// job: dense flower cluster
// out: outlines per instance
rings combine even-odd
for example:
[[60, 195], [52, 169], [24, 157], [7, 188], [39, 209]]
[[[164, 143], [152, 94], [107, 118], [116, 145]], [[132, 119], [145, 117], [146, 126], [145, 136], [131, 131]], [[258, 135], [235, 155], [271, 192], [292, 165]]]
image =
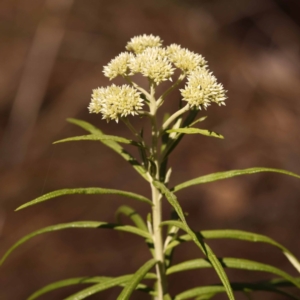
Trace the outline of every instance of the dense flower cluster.
[[188, 81], [184, 89], [180, 89], [184, 101], [187, 101], [190, 107], [195, 107], [201, 109], [202, 106], [206, 109], [213, 101], [219, 105], [225, 105], [226, 96], [225, 94], [226, 92], [223, 87], [222, 84], [218, 83], [216, 77], [211, 73], [205, 69], [199, 67], [188, 75]]
[[187, 73], [188, 73], [194, 70], [198, 67], [206, 67], [207, 62], [206, 61], [203, 56], [200, 55], [188, 50], [183, 48], [179, 45], [175, 44], [173, 44], [168, 47], [167, 48], [167, 55], [170, 61], [178, 68]]
[[157, 85], [161, 82], [171, 78], [171, 76], [174, 72], [174, 68], [173, 68], [171, 63], [167, 58], [165, 49], [156, 47], [151, 48], [146, 48], [142, 53], [135, 55], [137, 56], [130, 59], [129, 66], [132, 75], [136, 73], [141, 73], [145, 76], [151, 78]]
[[117, 58], [112, 59], [110, 63], [106, 66], [105, 66], [103, 71], [104, 75], [110, 79], [112, 79], [118, 76], [119, 75], [124, 75], [128, 74], [129, 69], [128, 68], [129, 61], [133, 58], [133, 54], [128, 52], [124, 52], [120, 54], [116, 57]]
[[145, 34], [140, 36], [134, 37], [127, 43], [126, 48], [127, 50], [132, 51], [137, 54], [141, 53], [147, 48], [155, 47], [159, 47], [162, 45], [162, 41], [159, 36], [147, 35]]
[[138, 111], [142, 109], [143, 104], [143, 100], [140, 96], [140, 93], [135, 89], [127, 85], [118, 86], [114, 85], [104, 88], [98, 88], [93, 90], [91, 103], [88, 108], [91, 113], [102, 113], [103, 119], [110, 120], [114, 120], [118, 121], [120, 117], [125, 117], [128, 115], [134, 115], [138, 114]]
[[[165, 48], [162, 47], [162, 41], [159, 36], [145, 35], [146, 34], [132, 38], [127, 44], [126, 49], [131, 52], [123, 52], [113, 59], [105, 66], [103, 71], [104, 75], [110, 79], [121, 76], [131, 83], [133, 83], [129, 77], [139, 73], [148, 78], [153, 83], [157, 85], [164, 81], [168, 80], [172, 81], [172, 76], [176, 68], [180, 69], [183, 77], [187, 77], [187, 83], [184, 89], [180, 90], [184, 101], [188, 102], [190, 108], [205, 109], [213, 102], [219, 105], [225, 105], [226, 93], [222, 85], [218, 83], [216, 77], [211, 74], [208, 70], [207, 63], [204, 57], [180, 46], [181, 45], [173, 44]], [[143, 105], [143, 100], [138, 90], [133, 87], [128, 85], [124, 85], [120, 87], [113, 85], [106, 88], [98, 88], [93, 91], [92, 98], [89, 108], [90, 113], [101, 113], [106, 120], [114, 120], [118, 121], [120, 117], [124, 117], [138, 114]]]

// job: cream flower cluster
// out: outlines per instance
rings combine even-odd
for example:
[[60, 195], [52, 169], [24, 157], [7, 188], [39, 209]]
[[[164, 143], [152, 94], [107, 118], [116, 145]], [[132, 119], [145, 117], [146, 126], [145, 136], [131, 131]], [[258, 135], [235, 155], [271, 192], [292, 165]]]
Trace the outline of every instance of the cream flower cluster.
[[153, 80], [157, 84], [163, 81], [170, 79], [174, 72], [174, 68], [173, 68], [171, 63], [167, 58], [165, 49], [157, 47], [151, 48], [146, 48], [143, 52], [136, 55], [136, 57], [131, 58], [128, 65], [131, 70], [131, 75], [136, 73], [140, 73], [145, 76]]
[[166, 52], [169, 59], [176, 67], [180, 69], [186, 73], [188, 73], [194, 70], [198, 67], [206, 67], [207, 63], [203, 56], [200, 55], [181, 47], [182, 46], [175, 44], [171, 44], [173, 45], [168, 46]]
[[108, 65], [104, 67], [103, 74], [111, 80], [119, 75], [127, 75], [129, 72], [128, 64], [133, 58], [133, 53], [124, 52], [120, 54], [116, 57], [117, 58], [112, 59]]
[[[222, 85], [218, 83], [216, 77], [211, 74], [208, 70], [207, 63], [203, 56], [181, 47], [180, 45], [172, 44], [166, 48], [162, 47], [162, 41], [160, 37], [146, 34], [132, 38], [127, 44], [126, 49], [130, 52], [123, 52], [109, 62], [104, 68], [103, 72], [110, 80], [118, 76], [124, 77], [127, 81], [132, 82], [129, 77], [139, 73], [146, 77], [153, 83], [157, 85], [164, 81], [168, 80], [172, 81], [172, 76], [176, 68], [182, 71], [181, 79], [185, 77], [187, 78], [186, 86], [180, 90], [183, 100], [188, 102], [190, 108], [205, 109], [213, 102], [219, 105], [225, 105], [226, 93]], [[133, 83], [131, 86], [125, 85], [120, 87], [115, 85], [105, 88], [100, 88], [93, 90], [92, 99], [88, 109], [92, 113], [101, 113], [104, 119], [118, 121], [120, 117], [125, 117], [128, 115], [137, 115], [143, 106], [143, 100], [139, 92], [140, 88]]]
[[187, 79], [188, 81], [184, 89], [180, 89], [184, 101], [187, 101], [190, 107], [195, 107], [199, 109], [203, 107], [206, 109], [211, 103], [211, 102], [215, 102], [219, 105], [225, 105], [226, 96], [225, 94], [226, 92], [223, 87], [222, 84], [218, 83], [216, 77], [211, 73], [205, 69], [199, 67], [195, 71], [191, 72]]
[[127, 43], [126, 48], [127, 50], [132, 51], [137, 54], [141, 53], [147, 48], [155, 47], [159, 47], [162, 45], [162, 41], [159, 36], [147, 35], [145, 34], [140, 36], [134, 37]]
[[113, 120], [118, 121], [120, 117], [125, 117], [128, 115], [137, 115], [139, 110], [141, 110], [143, 106], [143, 100], [140, 96], [140, 93], [135, 89], [127, 85], [118, 86], [114, 85], [105, 88], [101, 87], [93, 90], [91, 102], [88, 108], [91, 113], [101, 113], [104, 119], [108, 121]]
[[184, 74], [188, 74], [199, 67], [206, 67], [207, 62], [202, 56], [193, 52], [183, 48], [179, 45], [173, 44], [164, 49], [162, 46], [162, 41], [159, 36], [147, 35], [146, 34], [132, 38], [126, 45], [126, 49], [133, 52], [124, 52], [112, 60], [103, 70], [105, 76], [112, 79], [119, 75], [124, 77], [140, 73], [144, 76], [147, 77], [157, 84], [167, 80], [172, 80], [171, 76], [174, 74], [174, 66], [182, 70]]

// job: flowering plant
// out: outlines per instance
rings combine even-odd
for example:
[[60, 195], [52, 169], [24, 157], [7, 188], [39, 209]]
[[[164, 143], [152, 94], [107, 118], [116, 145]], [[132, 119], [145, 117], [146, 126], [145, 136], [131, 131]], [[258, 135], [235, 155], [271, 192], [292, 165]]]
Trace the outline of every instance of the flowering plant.
[[[124, 205], [117, 210], [118, 215], [123, 214], [130, 218], [134, 225], [111, 224], [97, 221], [80, 221], [55, 225], [44, 228], [27, 235], [10, 248], [2, 258], [1, 264], [13, 250], [26, 241], [37, 235], [47, 232], [71, 228], [103, 228], [128, 232], [142, 237], [149, 247], [152, 258], [142, 266], [135, 273], [114, 278], [108, 277], [95, 277], [73, 278], [52, 283], [31, 295], [28, 299], [35, 299], [46, 293], [64, 286], [86, 283], [90, 286], [66, 298], [68, 300], [83, 299], [109, 288], [119, 286], [124, 287], [117, 299], [129, 299], [132, 293], [137, 290], [147, 293], [156, 300], [181, 299], [211, 299], [219, 293], [226, 293], [229, 299], [234, 300], [234, 291], [242, 291], [248, 293], [259, 290], [277, 293], [293, 299], [299, 299], [279, 288], [288, 285], [300, 288], [300, 280], [273, 266], [245, 259], [217, 257], [206, 241], [210, 239], [236, 239], [251, 242], [267, 243], [281, 250], [296, 270], [300, 272], [300, 264], [296, 257], [286, 248], [269, 237], [239, 230], [210, 230], [198, 232], [191, 229], [186, 220], [185, 215], [176, 196], [176, 192], [190, 186], [257, 172], [276, 172], [300, 178], [299, 175], [283, 170], [267, 168], [253, 168], [215, 173], [192, 179], [170, 188], [169, 184], [171, 169], [168, 165], [168, 158], [181, 140], [184, 134], [198, 134], [210, 137], [223, 138], [220, 134], [193, 126], [203, 121], [205, 117], [197, 118], [199, 111], [207, 108], [213, 103], [225, 106], [226, 92], [209, 69], [206, 60], [200, 55], [174, 44], [163, 48], [161, 38], [151, 35], [142, 35], [131, 39], [126, 46], [127, 51], [120, 54], [104, 67], [104, 75], [110, 79], [121, 76], [126, 80], [127, 84], [122, 86], [112, 85], [105, 88], [101, 87], [93, 90], [91, 101], [88, 108], [91, 113], [101, 114], [107, 122], [121, 120], [133, 134], [133, 140], [104, 134], [101, 130], [86, 122], [75, 119], [69, 119], [70, 122], [86, 130], [90, 134], [61, 140], [55, 143], [87, 140], [100, 141], [121, 156], [148, 182], [151, 189], [151, 200], [135, 193], [119, 190], [100, 188], [80, 188], [57, 190], [37, 198], [17, 208], [19, 210], [62, 195], [79, 194], [115, 194], [135, 199], [149, 205], [150, 212], [146, 221], [132, 208]], [[192, 288], [172, 297], [168, 290], [168, 275], [197, 268], [214, 268], [220, 280], [218, 284]], [[241, 282], [230, 282], [225, 272], [225, 268], [231, 268], [267, 272], [280, 277], [273, 280], [249, 283]], [[166, 100], [168, 95], [186, 78], [186, 86], [180, 90], [182, 98], [179, 109], [171, 115], [167, 115], [163, 121], [159, 120], [157, 112]], [[204, 258], [195, 259], [172, 265], [172, 253], [181, 243], [192, 241], [198, 247]], [[143, 131], [137, 130], [129, 120], [129, 115], [142, 117], [149, 121], [151, 128], [151, 143], [144, 138]], [[166, 198], [176, 214], [169, 220], [162, 220], [162, 201]], [[120, 144], [127, 144], [138, 148], [140, 155], [140, 162], [124, 149]], [[133, 80], [135, 74], [140, 74], [148, 79], [149, 87], [142, 87]], [[169, 87], [161, 95], [156, 96], [158, 86], [164, 81], [172, 81]], [[154, 281], [153, 285], [149, 286], [142, 282], [146, 278]]]

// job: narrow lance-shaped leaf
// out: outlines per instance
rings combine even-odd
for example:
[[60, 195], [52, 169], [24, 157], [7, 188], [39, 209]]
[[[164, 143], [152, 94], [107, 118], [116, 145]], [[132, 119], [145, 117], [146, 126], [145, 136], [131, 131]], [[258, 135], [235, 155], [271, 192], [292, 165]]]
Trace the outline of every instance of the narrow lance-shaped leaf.
[[29, 299], [27, 300], [32, 300], [36, 299], [41, 296], [52, 291], [65, 287], [74, 285], [79, 284], [85, 284], [98, 283], [106, 281], [112, 278], [108, 277], [102, 277], [96, 276], [98, 277], [83, 277], [73, 278], [62, 280], [49, 284], [46, 286], [40, 289], [27, 298]]
[[[126, 275], [115, 278], [110, 279], [98, 284], [94, 285], [76, 293], [64, 299], [65, 300], [79, 300], [84, 299], [92, 295], [113, 287], [122, 285], [128, 282], [135, 275], [131, 274], [130, 275]], [[151, 273], [150, 274], [146, 274], [144, 278], [147, 279], [156, 279], [156, 278], [155, 274]]]
[[[210, 299], [211, 295], [213, 296], [216, 294], [221, 293], [226, 291], [227, 290], [223, 287], [225, 286], [200, 286], [202, 287], [197, 287], [183, 292], [175, 296], [174, 300], [181, 300], [190, 299], [200, 295], [202, 295], [207, 296], [201, 299]], [[208, 298], [206, 297], [209, 296]]]
[[[32, 300], [36, 299], [45, 294], [58, 289], [69, 286], [80, 284], [102, 283], [115, 279], [111, 277], [103, 277], [97, 276], [95, 277], [84, 277], [72, 278], [59, 281], [49, 284], [46, 286], [40, 289], [27, 298], [29, 299], [27, 300]], [[150, 294], [153, 294], [154, 292], [152, 289], [143, 284], [139, 284], [137, 287], [137, 291], [138, 290], [144, 291]], [[150, 273], [147, 274], [148, 278], [152, 276], [154, 279], [157, 275]], [[127, 275], [129, 280], [133, 275]], [[124, 286], [123, 282], [120, 286]]]
[[[226, 292], [225, 287], [218, 285], [214, 285], [210, 286], [203, 286], [190, 289], [183, 292], [175, 296], [174, 300], [184, 300], [188, 299], [207, 300], [211, 299], [217, 294]], [[261, 283], [237, 283], [233, 282], [231, 284], [234, 291], [245, 291], [249, 292], [254, 291], [263, 291], [276, 293], [287, 297], [295, 300], [299, 300], [300, 298], [284, 291], [274, 288], [270, 284], [266, 283], [265, 284]]]
[[207, 116], [202, 116], [204, 117], [201, 117], [196, 120], [189, 125], [189, 127], [190, 127], [200, 122], [202, 122], [207, 119]]
[[[149, 181], [147, 174], [147, 172], [144, 167], [140, 165], [140, 164], [135, 158], [116, 142], [111, 140], [101, 140], [101, 142], [105, 145], [110, 148], [121, 156], [132, 165], [133, 168], [147, 181]], [[67, 121], [80, 127], [93, 134], [103, 134], [102, 131], [91, 124], [87, 122], [81, 120], [70, 118]]]
[[112, 141], [120, 143], [128, 144], [140, 147], [142, 147], [143, 146], [139, 143], [135, 141], [131, 140], [121, 137], [109, 135], [99, 134], [91, 134], [89, 135], [77, 136], [63, 139], [56, 141], [52, 144], [64, 143], [64, 142], [83, 141]]
[[91, 188], [83, 188], [63, 189], [50, 192], [22, 205], [16, 209], [16, 211], [20, 210], [29, 206], [37, 204], [57, 197], [66, 195], [83, 194], [95, 195], [100, 194], [113, 194], [127, 197], [144, 202], [149, 203], [147, 204], [153, 205], [151, 201], [147, 198], [141, 195], [135, 193], [118, 190], [112, 189], [108, 189], [93, 187], [89, 187]]
[[300, 179], [300, 175], [287, 171], [279, 169], [270, 168], [258, 167], [253, 167], [255, 168], [251, 168], [240, 170], [234, 170], [210, 174], [193, 179], [180, 184], [171, 189], [174, 193], [180, 190], [188, 187], [194, 185], [206, 183], [238, 176], [263, 172], [270, 172], [279, 173], [287, 175], [298, 178]]
[[125, 275], [97, 284], [85, 289], [78, 292], [64, 299], [65, 300], [79, 300], [83, 299], [107, 289], [126, 283], [131, 277], [133, 275]]
[[173, 207], [177, 213], [182, 222], [175, 221], [168, 225], [174, 225], [182, 229], [188, 233], [192, 238], [194, 242], [208, 258], [219, 277], [225, 288], [228, 296], [230, 300], [234, 300], [234, 296], [227, 276], [222, 266], [211, 249], [207, 244], [200, 240], [200, 237], [195, 234], [189, 227], [185, 219], [185, 217], [181, 207], [176, 197], [162, 182], [154, 181], [153, 183], [155, 187], [159, 189], [165, 196], [169, 202]]
[[17, 242], [5, 253], [0, 262], [0, 266], [11, 253], [13, 251], [22, 244], [32, 238], [38, 235], [49, 232], [61, 230], [65, 229], [80, 228], [95, 228], [112, 229], [120, 231], [129, 232], [143, 237], [147, 239], [153, 239], [149, 233], [139, 229], [133, 226], [125, 225], [120, 225], [112, 224], [104, 222], [88, 221], [80, 221], [78, 222], [64, 223], [46, 227], [29, 234], [22, 238]]
[[93, 125], [85, 121], [73, 118], [67, 118], [67, 121], [72, 124], [74, 124], [89, 132], [93, 134], [102, 134], [102, 131], [100, 129]]
[[151, 259], [142, 266], [132, 277], [128, 282], [125, 287], [120, 294], [117, 299], [118, 300], [125, 300], [129, 299], [129, 298], [138, 285], [144, 278], [148, 272], [157, 262], [155, 259]]
[[138, 228], [140, 229], [148, 232], [148, 229], [144, 221], [140, 215], [133, 209], [130, 207], [126, 205], [121, 205], [117, 210], [115, 216], [116, 214], [117, 223], [121, 224], [120, 219], [120, 215], [123, 214], [130, 218], [137, 227]]
[[167, 130], [168, 133], [177, 132], [175, 133], [192, 134], [199, 134], [203, 135], [217, 138], [224, 139], [224, 138], [221, 134], [208, 130], [196, 128], [179, 128], [177, 129], [173, 129]]
[[[199, 233], [205, 239], [234, 239], [252, 242], [257, 242], [266, 243], [276, 247], [280, 249], [283, 253], [289, 260], [294, 267], [300, 272], [300, 264], [296, 257], [286, 248], [282, 245], [274, 240], [266, 236], [249, 232], [238, 230], [206, 230]], [[181, 236], [177, 239], [173, 241], [167, 246], [166, 250], [171, 249], [182, 243], [187, 241], [191, 241], [191, 237], [187, 234]]]
[[[138, 228], [145, 231], [145, 232], [149, 232], [146, 224], [139, 214], [133, 209], [130, 207], [125, 205], [120, 207], [119, 207], [117, 211], [116, 212], [116, 217], [118, 224], [121, 224], [120, 219], [120, 214], [123, 214], [129, 217], [133, 222], [136, 226]], [[149, 249], [154, 258], [154, 248], [152, 239], [146, 239], [145, 241]]]
[[[265, 264], [254, 261], [244, 259], [232, 258], [221, 258], [219, 260], [222, 265], [228, 268], [241, 269], [241, 270], [258, 271], [265, 272], [277, 275], [289, 281], [295, 285], [295, 286], [300, 287], [299, 283], [296, 279], [285, 272], [277, 268], [270, 265]], [[171, 274], [184, 271], [195, 269], [208, 268], [212, 267], [210, 262], [205, 259], [194, 259], [192, 260], [186, 261], [178, 264], [171, 267], [167, 270], [167, 275]]]
[[[293, 285], [290, 282], [284, 279], [280, 278], [277, 278], [273, 279], [267, 282], [267, 283], [273, 285], [271, 286], [280, 287], [290, 287]], [[300, 277], [294, 277], [294, 278], [300, 285]]]

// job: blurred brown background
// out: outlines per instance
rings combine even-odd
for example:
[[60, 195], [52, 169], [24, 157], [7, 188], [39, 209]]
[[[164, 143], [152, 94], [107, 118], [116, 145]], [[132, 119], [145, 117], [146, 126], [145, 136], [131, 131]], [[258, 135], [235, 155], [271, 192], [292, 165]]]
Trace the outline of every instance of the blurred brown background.
[[[188, 136], [174, 153], [172, 184], [213, 172], [257, 166], [283, 168], [300, 174], [300, 79], [300, 18], [300, 0], [212, 0], [184, 1], [158, 0], [154, 1], [52, 0], [2, 0], [0, 6], [0, 140], [1, 144], [0, 169], [0, 256], [17, 240], [31, 231], [53, 224], [81, 220], [97, 220], [114, 222], [114, 212], [120, 204], [132, 205], [145, 216], [147, 212], [146, 205], [124, 198], [109, 196], [83, 196], [63, 197], [14, 213], [16, 207], [42, 194], [59, 188], [96, 186], [122, 189], [147, 195], [151, 192], [144, 181], [118, 156], [100, 143], [87, 142], [50, 145], [53, 141], [65, 137], [83, 134], [83, 130], [64, 121], [68, 117], [85, 119], [111, 134], [130, 136], [123, 124], [105, 123], [98, 115], [89, 115], [87, 109], [92, 88], [110, 84], [102, 73], [102, 66], [123, 50], [127, 41], [133, 36], [145, 33], [161, 36], [166, 45], [175, 42], [205, 56], [211, 69], [229, 92], [226, 107], [211, 106], [203, 115], [209, 115], [202, 127], [217, 131], [225, 135], [225, 140]], [[135, 271], [149, 256], [144, 243], [134, 236], [103, 230], [70, 230], [42, 235], [33, 239], [14, 252], [0, 269], [0, 300], [23, 300], [35, 290], [50, 282], [71, 277], [99, 275], [116, 276]], [[300, 187], [299, 180], [278, 174], [257, 174], [193, 187], [178, 193], [179, 199], [189, 216], [188, 220], [194, 229], [234, 228], [266, 234], [287, 246], [293, 252], [300, 258], [300, 244], [299, 233]], [[296, 272], [281, 253], [270, 246], [223, 240], [210, 243], [219, 256], [242, 257], [276, 265], [296, 276]], [[170, 277], [170, 292], [174, 294], [197, 285], [218, 282], [213, 270], [199, 270]], [[251, 272], [227, 271], [231, 279], [248, 281], [271, 278], [268, 274]], [[175, 262], [197, 257], [199, 252], [195, 245], [181, 245], [175, 255]], [[71, 287], [54, 292], [40, 299], [62, 299], [79, 289]], [[88, 299], [115, 299], [121, 289], [116, 288]], [[179, 96], [174, 93], [166, 106], [171, 110], [176, 110]], [[256, 293], [254, 299], [285, 299], [268, 293]], [[138, 292], [132, 299], [149, 299]], [[166, 203], [164, 215], [167, 219], [170, 209]], [[246, 299], [244, 295], [238, 295], [236, 299]], [[223, 294], [215, 299], [227, 299]]]

